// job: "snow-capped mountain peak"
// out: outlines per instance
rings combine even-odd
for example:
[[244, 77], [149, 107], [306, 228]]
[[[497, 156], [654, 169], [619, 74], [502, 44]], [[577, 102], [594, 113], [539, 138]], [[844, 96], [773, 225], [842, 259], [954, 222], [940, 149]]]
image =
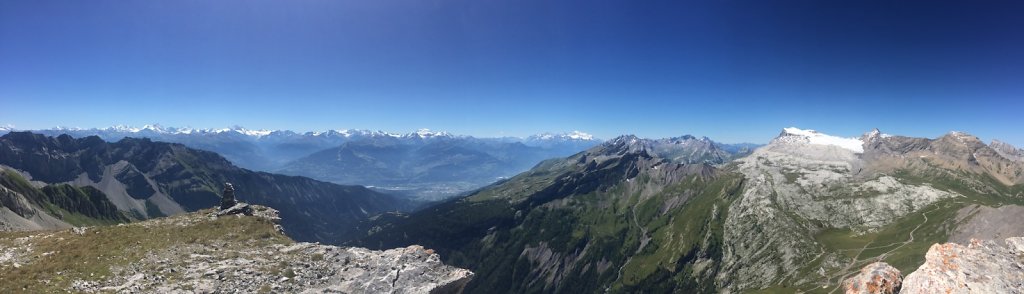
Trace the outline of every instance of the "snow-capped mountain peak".
[[166, 133], [166, 132], [162, 126], [158, 124], [147, 124], [142, 127], [139, 131], [144, 131], [146, 130], [155, 132], [160, 133]]
[[821, 133], [814, 130], [806, 130], [793, 127], [787, 127], [783, 129], [783, 132], [773, 141], [778, 142], [798, 142], [800, 141], [816, 145], [826, 145], [835, 146], [849, 150], [855, 153], [864, 153], [863, 145], [864, 143], [860, 138], [847, 138], [829, 135]]
[[[117, 125], [103, 129], [105, 131], [119, 132], [136, 133], [140, 131], [140, 129], [138, 128], [133, 127], [125, 125]], [[79, 128], [72, 128], [58, 127], [55, 129], [60, 130], [82, 130]]]
[[259, 130], [237, 129], [236, 132], [249, 136], [260, 137], [268, 135], [274, 131], [263, 129]]
[[576, 130], [566, 133], [557, 134], [551, 133], [544, 133], [536, 135], [531, 136], [527, 139], [532, 140], [565, 140], [588, 141], [593, 141], [594, 139], [593, 135], [583, 132]]
[[404, 136], [409, 137], [432, 138], [449, 137], [453, 137], [450, 133], [442, 131], [433, 131], [429, 129], [423, 128], [411, 133]]
[[590, 141], [588, 140], [593, 140], [593, 136], [590, 134], [586, 133], [576, 130], [575, 130], [570, 133], [566, 134], [569, 138], [576, 140], [585, 140]]
[[882, 133], [879, 129], [875, 128], [870, 131], [866, 133], [862, 136], [863, 140], [869, 142], [877, 139], [882, 138], [882, 139], [892, 137], [892, 135], [886, 133]]
[[400, 135], [378, 130], [376, 131], [361, 129], [335, 129], [335, 130], [307, 132], [306, 135], [317, 137], [342, 137], [346, 138], [357, 137], [399, 137]]

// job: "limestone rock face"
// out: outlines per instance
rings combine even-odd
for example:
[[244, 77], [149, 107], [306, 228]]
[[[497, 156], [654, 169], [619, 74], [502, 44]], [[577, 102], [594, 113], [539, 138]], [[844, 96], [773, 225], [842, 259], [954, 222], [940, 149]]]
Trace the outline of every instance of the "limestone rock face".
[[884, 262], [875, 262], [864, 267], [859, 274], [846, 280], [844, 284], [844, 289], [847, 294], [856, 294], [883, 293], [888, 294], [899, 293], [902, 283], [903, 278], [899, 270]]
[[1024, 293], [1024, 237], [1007, 238], [1004, 242], [971, 240], [967, 246], [951, 243], [933, 245], [926, 254], [926, 263], [904, 279], [902, 293]]

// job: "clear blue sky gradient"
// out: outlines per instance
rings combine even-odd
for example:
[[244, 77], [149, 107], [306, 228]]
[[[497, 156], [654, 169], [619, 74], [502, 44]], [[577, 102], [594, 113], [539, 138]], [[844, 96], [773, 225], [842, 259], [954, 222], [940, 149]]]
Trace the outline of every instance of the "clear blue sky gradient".
[[1024, 145], [1024, 1], [552, 1], [220, 1], [41, 1], [0, 1], [0, 125], [11, 124], [22, 130], [57, 126], [102, 127], [118, 124], [217, 127], [240, 125], [250, 128], [309, 130], [356, 128], [408, 131], [423, 127], [479, 136], [526, 135], [547, 131], [583, 130], [604, 138], [630, 133], [650, 138], [686, 134], [705, 135], [723, 142], [767, 142], [784, 127], [793, 126], [853, 137], [876, 127], [888, 133], [935, 138], [953, 129]]

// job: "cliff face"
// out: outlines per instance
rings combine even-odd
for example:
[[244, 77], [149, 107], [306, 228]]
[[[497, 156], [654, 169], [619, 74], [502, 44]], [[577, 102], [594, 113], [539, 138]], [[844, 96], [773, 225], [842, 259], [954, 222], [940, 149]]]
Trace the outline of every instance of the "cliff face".
[[42, 232], [0, 232], [0, 293], [35, 292], [44, 293], [63, 292], [178, 293], [235, 291], [241, 293], [287, 293], [310, 292], [369, 293], [459, 293], [473, 275], [471, 271], [444, 265], [433, 251], [417, 246], [380, 251], [357, 248], [293, 242], [281, 233], [276, 210], [260, 206], [252, 206], [247, 215], [219, 215], [211, 210], [114, 226], [104, 226]]

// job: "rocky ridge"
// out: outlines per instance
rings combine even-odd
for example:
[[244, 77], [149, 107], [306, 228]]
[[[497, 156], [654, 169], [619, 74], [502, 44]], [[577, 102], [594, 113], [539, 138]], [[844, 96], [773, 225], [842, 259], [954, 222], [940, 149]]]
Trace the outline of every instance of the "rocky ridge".
[[[276, 210], [262, 206], [240, 204], [230, 210], [218, 211], [211, 210], [108, 227], [93, 227], [43, 232], [28, 232], [0, 235], [0, 271], [7, 273], [0, 276], [0, 286], [4, 291], [35, 292], [69, 291], [89, 293], [99, 292], [138, 293], [459, 293], [474, 275], [470, 271], [444, 265], [434, 251], [417, 246], [378, 251], [352, 247], [341, 247], [292, 241], [281, 234]], [[36, 279], [24, 279], [38, 268], [60, 267]], [[95, 244], [109, 238], [125, 239], [123, 243], [117, 241]]]
[[304, 241], [335, 242], [348, 237], [345, 228], [366, 217], [380, 212], [407, 209], [409, 204], [407, 200], [374, 191], [362, 186], [349, 186], [323, 182], [307, 178], [250, 171], [236, 166], [216, 153], [188, 148], [180, 144], [157, 142], [147, 139], [126, 138], [110, 144], [97, 137], [76, 138], [66, 135], [51, 137], [25, 132], [14, 132], [0, 136], [0, 164], [8, 167], [32, 183], [67, 184], [76, 187], [91, 187], [100, 191], [117, 210], [136, 219], [143, 219], [194, 211], [217, 205], [222, 183], [231, 182], [240, 185], [238, 193], [240, 200], [279, 208], [285, 218], [282, 223], [292, 237]]
[[1020, 149], [1010, 144], [997, 140], [992, 140], [989, 145], [999, 154], [1008, 159], [1015, 161], [1024, 161], [1024, 149]]

